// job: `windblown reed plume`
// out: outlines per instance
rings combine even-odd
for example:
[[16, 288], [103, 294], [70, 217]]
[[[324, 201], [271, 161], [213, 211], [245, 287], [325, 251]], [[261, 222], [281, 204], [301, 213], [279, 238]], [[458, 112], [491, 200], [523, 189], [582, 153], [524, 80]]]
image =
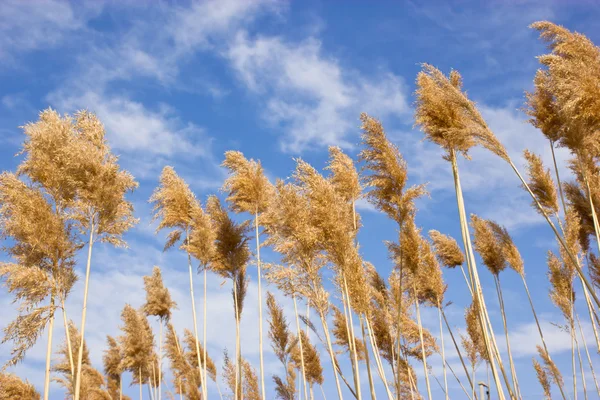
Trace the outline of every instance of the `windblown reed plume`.
[[73, 323], [68, 324], [69, 334], [65, 341], [59, 349], [60, 360], [52, 366], [52, 370], [62, 375], [64, 378], [54, 378], [60, 385], [66, 388], [67, 392], [70, 396], [74, 396], [75, 392], [75, 382], [76, 378], [73, 374], [70, 361], [70, 355], [69, 346], [66, 340], [70, 340], [70, 347], [74, 352], [78, 352], [80, 348], [83, 355], [83, 368], [82, 368], [80, 392], [82, 397], [86, 399], [110, 400], [111, 397], [107, 389], [103, 375], [93, 367], [90, 359], [88, 347]]
[[[212, 257], [214, 237], [210, 223], [210, 219], [205, 216], [200, 204], [185, 181], [178, 175], [172, 167], [168, 166], [162, 169], [160, 180], [160, 186], [155, 189], [149, 201], [153, 204], [153, 220], [160, 220], [156, 232], [165, 229], [171, 229], [167, 236], [164, 250], [169, 249], [179, 242], [183, 242], [179, 248], [187, 252], [191, 302], [192, 304], [192, 313], [196, 342], [199, 343], [198, 334], [197, 318], [193, 286], [193, 276], [191, 259], [192, 255], [206, 268]], [[204, 398], [208, 397], [205, 382], [205, 374], [201, 374], [201, 382]], [[199, 368], [203, 370], [200, 358], [198, 359]], [[196, 350], [199, 358], [199, 349]]]
[[120, 399], [118, 400], [128, 399], [128, 396], [123, 396], [122, 391], [122, 375], [124, 371], [122, 363], [123, 353], [117, 340], [111, 336], [107, 336], [107, 342], [108, 348], [105, 350], [103, 358], [104, 371], [107, 381], [107, 385], [108, 391], [113, 400]]
[[240, 324], [248, 282], [246, 272], [247, 264], [250, 258], [250, 253], [246, 234], [248, 227], [247, 221], [239, 224], [233, 221], [216, 196], [210, 196], [207, 203], [207, 210], [215, 230], [215, 249], [211, 265], [211, 270], [223, 277], [231, 280], [233, 288], [232, 293], [233, 297], [236, 328], [236, 381], [235, 399], [242, 398], [242, 384], [243, 368], [241, 351]]
[[[300, 337], [302, 342], [302, 346], [294, 346], [291, 355], [291, 357], [295, 364], [299, 366], [301, 364], [299, 351], [303, 352], [302, 357], [304, 361], [306, 380], [309, 387], [310, 399], [314, 398], [313, 393], [313, 388], [315, 384], [322, 385], [324, 381], [322, 368], [318, 352], [314, 345], [310, 341], [308, 336], [304, 331], [300, 331]], [[297, 337], [294, 340], [299, 341]]]
[[238, 367], [233, 365], [226, 352], [224, 357], [223, 376], [233, 394], [235, 395], [229, 396], [230, 399], [238, 397], [235, 393], [239, 391], [239, 397], [242, 398], [250, 400], [260, 400], [260, 393], [258, 381], [254, 368], [244, 359], [240, 359], [240, 364], [243, 369], [244, 382], [238, 384], [235, 377]]
[[269, 320], [269, 331], [268, 335], [270, 339], [272, 348], [278, 360], [281, 362], [285, 372], [284, 378], [274, 374], [272, 378], [275, 385], [275, 390], [278, 398], [284, 400], [294, 400], [296, 392], [295, 382], [296, 376], [291, 358], [293, 349], [296, 347], [296, 341], [290, 330], [282, 309], [277, 303], [273, 295], [268, 291], [266, 300]]
[[[1, 173], [0, 178], [0, 238], [9, 242], [3, 249], [15, 262], [0, 262], [0, 274], [9, 292], [15, 295], [14, 301], [19, 303], [19, 314], [16, 319], [5, 327], [3, 343], [10, 340], [15, 343], [8, 365], [14, 365], [23, 359], [27, 350], [34, 345], [46, 326], [48, 326], [48, 339], [46, 357], [46, 373], [44, 387], [44, 399], [47, 400], [49, 394], [50, 368], [54, 314], [58, 304], [63, 304], [77, 279], [73, 270], [75, 262], [74, 258], [77, 247], [71, 226], [63, 212], [55, 212], [52, 205], [45, 196], [44, 188], [29, 186], [12, 173]], [[46, 300], [50, 300], [48, 305], [41, 305]], [[54, 205], [58, 211], [59, 205], [55, 202]]]
[[223, 164], [231, 173], [224, 183], [223, 188], [228, 194], [227, 200], [235, 212], [247, 212], [253, 215], [255, 228], [258, 285], [259, 319], [259, 346], [261, 389], [262, 400], [266, 399], [264, 372], [263, 347], [262, 289], [259, 230], [259, 216], [267, 209], [268, 203], [273, 193], [273, 187], [266, 177], [259, 161], [247, 160], [241, 152], [233, 151], [227, 151]]
[[155, 266], [152, 272], [152, 276], [144, 276], [144, 283], [146, 294], [146, 302], [143, 306], [143, 311], [146, 316], [154, 316], [159, 318], [159, 330], [158, 373], [158, 400], [160, 400], [162, 396], [161, 388], [162, 376], [162, 339], [163, 325], [166, 321], [168, 323], [171, 317], [171, 309], [176, 307], [176, 303], [172, 300], [168, 289], [164, 287], [161, 272], [159, 267]]
[[[527, 172], [529, 176], [529, 185], [537, 200], [542, 207], [544, 212], [550, 215], [558, 215], [559, 205], [555, 186], [550, 173], [550, 170], [545, 168], [540, 157], [526, 150], [524, 152], [524, 156], [528, 163]], [[532, 204], [535, 208], [535, 203]]]
[[548, 375], [544, 369], [534, 357], [533, 360], [533, 365], [536, 372], [537, 378], [544, 392], [545, 400], [552, 400], [550, 383]]
[[0, 400], [40, 400], [41, 396], [36, 390], [34, 386], [27, 381], [22, 381], [20, 378], [13, 374], [9, 374], [4, 372], [0, 372]]
[[464, 255], [457, 243], [452, 237], [442, 234], [435, 230], [430, 230], [429, 235], [433, 243], [435, 253], [442, 265], [448, 268], [453, 268], [464, 265], [465, 260]]
[[140, 386], [140, 396], [141, 398], [142, 384], [148, 384], [149, 391], [152, 380], [152, 367], [155, 362], [154, 341], [154, 337], [149, 324], [144, 315], [137, 311], [127, 304], [122, 311], [121, 318], [123, 323], [122, 330], [124, 334], [118, 338], [122, 349], [122, 366], [124, 370], [129, 371], [132, 375], [131, 385], [136, 384]]

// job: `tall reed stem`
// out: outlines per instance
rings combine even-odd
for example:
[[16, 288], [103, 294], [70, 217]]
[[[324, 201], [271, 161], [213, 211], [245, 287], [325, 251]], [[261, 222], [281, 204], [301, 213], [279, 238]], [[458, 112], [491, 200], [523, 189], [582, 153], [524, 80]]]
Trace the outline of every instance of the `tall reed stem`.
[[318, 309], [321, 321], [323, 328], [329, 353], [331, 361], [338, 395], [338, 399], [341, 400], [343, 399], [339, 380], [338, 375], [337, 365], [332, 345], [328, 327], [324, 314]]
[[495, 273], [494, 278], [500, 306], [507, 348], [507, 351], [509, 359], [509, 365], [515, 393], [517, 397], [521, 398], [520, 390], [517, 378], [516, 370], [514, 364], [510, 342], [505, 309], [503, 296], [500, 281], [499, 275]]
[[368, 377], [371, 396], [371, 400], [376, 400], [376, 396], [374, 386], [370, 365], [370, 360], [369, 351], [367, 346], [365, 330], [364, 323], [362, 316], [359, 316], [359, 318], [362, 334], [362, 338], [365, 348], [365, 360], [367, 371]]
[[471, 376], [465, 363], [459, 346], [454, 336], [443, 309], [440, 309], [442, 317], [448, 330], [460, 360], [464, 370], [466, 376], [468, 380], [472, 390], [475, 391], [474, 380], [471, 380]]
[[54, 309], [55, 311], [54, 302], [54, 297], [52, 294], [50, 301], [50, 319], [48, 329], [48, 336], [46, 356], [45, 374], [44, 387], [44, 400], [48, 400], [49, 396], [50, 380], [50, 370], [51, 364], [52, 344], [53, 333], [54, 317]]
[[355, 338], [353, 325], [352, 312], [346, 278], [344, 273], [342, 273], [343, 285], [343, 294], [342, 298], [346, 322], [346, 328], [352, 360], [353, 373], [355, 388], [358, 398], [358, 400], [362, 400], [360, 382], [358, 360], [358, 355], [357, 355]]
[[158, 400], [162, 399], [161, 385], [162, 379], [162, 341], [163, 327], [163, 323], [164, 322], [160, 321], [159, 332], [159, 352], [158, 359], [159, 357], [158, 364]]
[[583, 330], [578, 316], [576, 314], [576, 319], [579, 329], [580, 334], [584, 347], [587, 356], [588, 362], [590, 369], [594, 382], [598, 394], [600, 397], [600, 388], [597, 381], [593, 365], [588, 348]]
[[299, 319], [297, 307], [297, 302], [295, 294], [292, 294], [294, 305], [295, 316], [296, 324], [300, 353], [301, 367], [302, 379], [302, 383], [304, 394], [305, 400], [308, 400], [307, 385], [305, 367], [303, 346], [301, 338], [302, 338], [302, 335]]
[[579, 345], [579, 342], [577, 338], [577, 332], [576, 332], [574, 323], [573, 321], [574, 335], [575, 345], [576, 347], [580, 370], [581, 375], [581, 379], [584, 393], [584, 399], [587, 400], [588, 396], [587, 395], [587, 387], [585, 375], [584, 371], [583, 362]]
[[445, 400], [449, 400], [448, 383], [447, 379], [446, 362], [444, 343], [443, 327], [442, 322], [441, 310], [441, 306], [438, 301], [438, 314], [440, 334], [441, 344], [441, 353], [443, 365], [444, 386], [445, 388]]
[[74, 383], [75, 369], [71, 342], [67, 315], [65, 306], [64, 299], [61, 299], [62, 311], [66, 337], [67, 343], [67, 348], [69, 357], [69, 361], [71, 372], [71, 382]]
[[[188, 250], [187, 254], [188, 262], [189, 281], [190, 287], [190, 293], [192, 308], [194, 330], [194, 334], [196, 350], [197, 359], [200, 377], [200, 384], [202, 388], [202, 392], [205, 400], [207, 398], [207, 392], [206, 385], [204, 381], [203, 370], [203, 366], [200, 354], [198, 329], [197, 322], [197, 318], [193, 285], [193, 275], [191, 259], [191, 256]], [[189, 227], [186, 230], [186, 243], [189, 239]]]
[[374, 356], [378, 369], [379, 374], [385, 387], [388, 396], [388, 400], [392, 400], [393, 396], [389, 388], [382, 362], [380, 357], [379, 350], [375, 336], [373, 334], [368, 317], [365, 317], [365, 321], [367, 328], [368, 333]]
[[93, 215], [90, 219], [90, 228], [89, 226], [90, 233], [88, 245], [88, 252], [84, 290], [84, 294], [82, 312], [82, 317], [80, 333], [81, 338], [81, 342], [79, 347], [78, 356], [75, 392], [75, 400], [80, 400], [81, 374], [83, 355], [83, 345], [84, 339], [87, 308], [87, 301], [89, 284], [89, 280], [91, 265], [91, 261], [95, 227], [94, 226]]
[[531, 190], [531, 189], [518, 170], [512, 161], [508, 160], [510, 165], [521, 181], [523, 185], [534, 201], [539, 211], [543, 215], [553, 231], [560, 244], [564, 249], [575, 268], [578, 274], [589, 291], [596, 305], [600, 307], [600, 300], [596, 294], [592, 285], [583, 272], [578, 262], [577, 257], [575, 257], [558, 231], [555, 225], [549, 217]]
[[259, 214], [257, 209], [255, 215], [255, 232], [256, 242], [257, 264], [258, 295], [258, 300], [259, 304], [258, 308], [259, 312], [259, 353], [260, 365], [261, 387], [262, 400], [266, 400], [266, 394], [264, 372], [263, 347], [263, 327], [262, 304], [261, 271], [260, 246], [259, 233]]
[[[467, 262], [473, 282], [472, 282], [474, 297], [479, 301], [479, 320], [487, 350], [490, 356], [492, 372], [493, 377], [496, 384], [499, 400], [505, 400], [504, 392], [501, 384], [499, 378], [494, 361], [495, 354], [492, 350], [490, 339], [490, 333], [487, 328], [485, 313], [486, 308], [481, 291], [476, 265], [469, 233], [462, 191], [455, 152], [451, 148], [450, 155], [454, 179], [460, 222], [464, 245], [466, 250]], [[500, 365], [502, 360], [498, 359]], [[509, 385], [507, 389], [511, 392]]]
[[[534, 307], [530, 292], [528, 288], [524, 274], [520, 274], [529, 302], [538, 330], [545, 352], [549, 360], [552, 360], [546, 344], [539, 320], [536, 312]], [[558, 378], [560, 377], [555, 375], [554, 378], [557, 383], [562, 396], [563, 400], [567, 400], [567, 398], [562, 384], [558, 383], [562, 380]]]
[[432, 400], [429, 376], [427, 364], [427, 360], [424, 341], [423, 331], [420, 312], [419, 301], [417, 294], [416, 285], [413, 280], [413, 290], [415, 298], [415, 304], [417, 319], [419, 334], [420, 341], [421, 345], [421, 354], [422, 358], [425, 377], [428, 396], [428, 400]]
[[236, 330], [236, 363], [235, 386], [235, 391], [234, 400], [239, 400], [237, 399], [243, 400], [242, 379], [241, 351], [240, 334], [240, 324], [239, 317], [238, 304], [237, 283], [235, 279], [233, 281], [234, 305], [235, 318]]
[[204, 370], [204, 382], [206, 383], [208, 382], [207, 375], [207, 361], [206, 363], [207, 357], [207, 270], [206, 265], [204, 269], [203, 284], [203, 354], [204, 366], [203, 364]]

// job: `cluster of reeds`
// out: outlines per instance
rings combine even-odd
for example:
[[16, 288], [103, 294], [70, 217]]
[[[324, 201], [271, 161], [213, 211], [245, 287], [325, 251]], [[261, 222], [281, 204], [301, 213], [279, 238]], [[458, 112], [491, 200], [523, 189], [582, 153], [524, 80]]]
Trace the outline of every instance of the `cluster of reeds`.
[[[157, 231], [168, 230], [164, 251], [175, 247], [186, 255], [193, 326], [180, 339], [170, 318], [176, 306], [157, 266], [144, 279], [146, 300], [138, 309], [125, 304], [120, 336], [107, 336], [103, 373], [93, 367], [85, 340], [86, 309], [93, 245], [99, 241], [123, 247], [122, 235], [135, 223], [132, 205], [124, 197], [138, 185], [130, 174], [120, 169], [104, 138], [104, 127], [89, 111], [62, 117], [52, 109], [42, 112], [38, 121], [25, 126], [24, 159], [16, 173], [0, 174], [0, 233], [11, 261], [0, 264], [3, 283], [19, 304], [19, 316], [5, 328], [5, 341], [15, 342], [10, 366], [22, 360], [46, 328], [48, 333], [44, 400], [48, 398], [51, 371], [71, 399], [123, 399], [123, 374], [130, 374], [131, 385], [138, 385], [141, 400], [145, 384], [150, 398], [160, 400], [164, 394], [187, 399], [209, 399], [209, 380], [214, 382], [221, 398], [267, 400], [262, 323], [267, 322], [270, 345], [281, 367], [272, 378], [274, 395], [281, 399], [312, 399], [325, 378], [319, 347], [323, 347], [338, 398], [375, 398], [379, 386], [387, 399], [432, 399], [434, 380], [449, 400], [448, 371], [455, 377], [467, 398], [477, 400], [476, 371], [482, 363], [489, 369], [498, 399], [525, 399], [511, 346], [509, 313], [505, 306], [501, 277], [513, 270], [521, 279], [540, 338], [533, 367], [547, 399], [554, 385], [565, 400], [582, 388], [585, 395], [594, 395], [586, 385], [585, 370], [590, 373], [600, 396], [591, 353], [600, 352], [598, 289], [600, 285], [600, 229], [597, 212], [600, 201], [600, 49], [584, 36], [548, 22], [532, 24], [550, 44], [524, 108], [554, 150], [557, 145], [569, 149], [573, 181], [562, 182], [555, 157], [552, 172], [536, 154], [525, 150], [526, 178], [520, 171], [464, 90], [461, 74], [454, 70], [448, 76], [426, 63], [417, 77], [415, 121], [428, 140], [442, 147], [453, 174], [462, 243], [433, 229], [425, 236], [417, 223], [416, 200], [427, 194], [425, 185], [409, 186], [407, 164], [376, 118], [361, 114], [362, 138], [358, 164], [338, 147], [330, 147], [325, 174], [299, 158], [291, 179], [269, 182], [259, 161], [246, 158], [241, 152], [228, 151], [223, 164], [230, 174], [223, 184], [224, 202], [212, 194], [203, 205], [173, 167], [165, 167], [151, 199]], [[550, 300], [562, 314], [571, 339], [572, 389], [566, 387], [563, 375], [551, 357], [527, 282], [524, 262], [506, 227], [473, 214], [468, 218], [459, 175], [458, 156], [468, 159], [470, 149], [482, 146], [508, 163], [557, 238], [558, 250], [547, 255]], [[236, 338], [235, 355], [231, 358], [225, 349], [221, 374], [208, 353], [207, 276], [210, 272], [230, 282]], [[398, 237], [385, 243], [394, 269], [386, 278], [362, 255], [357, 233], [363, 228], [356, 204], [364, 198], [397, 224]], [[457, 335], [445, 312], [447, 305], [443, 268], [460, 271], [471, 300], [465, 311], [465, 334]], [[87, 253], [81, 328], [77, 328], [67, 317], [65, 301], [76, 281], [75, 256], [86, 247]], [[258, 373], [243, 355], [240, 327], [244, 306], [258, 308]], [[0, 399], [39, 399], [34, 387], [15, 376], [0, 373]], [[51, 366], [53, 322], [57, 309], [62, 312], [66, 338]], [[193, 279], [195, 268], [203, 277], [202, 336], [199, 330]], [[506, 352], [501, 353], [488, 304], [498, 301]], [[293, 318], [288, 322], [282, 304], [268, 291], [263, 302], [263, 279], [293, 303]], [[257, 267], [258, 304], [245, 304], [251, 263]], [[444, 332], [448, 333], [464, 371], [455, 372], [446, 359]], [[423, 307], [436, 311], [440, 332], [431, 332], [423, 324]], [[496, 291], [482, 290], [480, 261], [492, 275]], [[579, 317], [589, 319], [596, 345], [589, 348]], [[430, 366], [433, 354], [441, 356], [443, 384]], [[278, 256], [263, 264], [259, 250], [268, 245]], [[575, 306], [575, 294], [583, 294], [587, 312], [580, 317]], [[424, 385], [418, 382], [415, 366], [422, 363]], [[158, 319], [158, 341], [148, 319]], [[229, 390], [222, 394], [219, 381]]]

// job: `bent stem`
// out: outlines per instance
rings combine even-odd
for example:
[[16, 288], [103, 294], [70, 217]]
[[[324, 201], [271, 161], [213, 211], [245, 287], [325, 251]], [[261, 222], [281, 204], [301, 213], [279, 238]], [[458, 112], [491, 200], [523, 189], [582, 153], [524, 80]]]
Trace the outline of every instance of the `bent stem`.
[[[452, 165], [460, 224], [467, 257], [467, 262], [472, 280], [472, 284], [474, 296], [474, 300], [477, 299], [479, 303], [479, 320], [487, 350], [490, 356], [492, 373], [497, 389], [499, 399], [504, 400], [505, 396], [498, 374], [494, 360], [496, 355], [492, 348], [490, 336], [493, 336], [493, 332], [488, 332], [486, 321], [486, 308], [482, 294], [469, 232], [466, 215], [455, 152], [452, 148], [450, 151], [450, 160]], [[513, 399], [514, 397], [509, 385], [506, 386]], [[501, 365], [502, 361], [498, 357], [498, 364]]]
[[[552, 361], [550, 354], [547, 347], [538, 317], [533, 304], [530, 292], [528, 288], [524, 274], [520, 274], [529, 302], [538, 330], [545, 352], [549, 360]], [[567, 399], [566, 395], [564, 391], [563, 385], [559, 383], [561, 380], [558, 376], [553, 373], [554, 379], [561, 393], [563, 400]], [[554, 370], [552, 369], [549, 371], [553, 372]]]
[[295, 294], [292, 294], [294, 305], [295, 316], [299, 346], [300, 354], [301, 365], [302, 379], [302, 383], [304, 394], [304, 399], [308, 400], [307, 385], [304, 358], [304, 354], [302, 340], [301, 330], [298, 313], [297, 306], [297, 302]]
[[330, 336], [328, 326], [326, 321], [325, 316], [321, 310], [316, 310], [318, 311], [323, 328], [329, 355], [331, 360], [336, 386], [337, 391], [339, 400], [343, 399], [339, 380], [338, 373], [338, 368], [337, 363], [335, 358], [335, 354], [333, 350]]
[[597, 381], [593, 365], [588, 348], [583, 330], [578, 316], [576, 314], [576, 320], [579, 328], [579, 332], [581, 337], [587, 357], [589, 366], [590, 366], [590, 369], [594, 382], [598, 394], [600, 397], [600, 388]]
[[439, 324], [441, 344], [441, 353], [443, 365], [444, 386], [445, 388], [445, 400], [449, 400], [448, 385], [447, 379], [446, 362], [445, 352], [444, 345], [444, 340], [442, 320], [441, 311], [441, 306], [438, 300], [438, 312]]
[[513, 360], [507, 324], [507, 320], [506, 316], [503, 296], [500, 281], [499, 275], [494, 273], [494, 278], [500, 306], [507, 348], [507, 351], [509, 359], [509, 365], [515, 393], [521, 399], [520, 389], [519, 388], [516, 371]]
[[468, 380], [472, 390], [475, 391], [474, 382], [471, 378], [471, 376], [465, 363], [461, 352], [457, 342], [450, 326], [446, 317], [445, 313], [442, 308], [440, 309], [442, 317], [449, 332], [459, 358], [464, 370], [466, 376]]
[[419, 301], [417, 294], [416, 285], [413, 280], [413, 290], [415, 298], [415, 304], [418, 326], [420, 342], [421, 342], [421, 354], [422, 358], [425, 377], [428, 396], [428, 400], [432, 400], [429, 376], [426, 357], [424, 341], [423, 331], [420, 312]]
[[84, 288], [84, 294], [82, 312], [82, 317], [80, 333], [81, 339], [81, 343], [79, 347], [78, 356], [76, 380], [75, 393], [75, 400], [80, 400], [81, 375], [83, 355], [83, 346], [85, 330], [88, 291], [89, 287], [89, 280], [91, 265], [91, 260], [94, 237], [94, 217], [90, 216], [90, 233], [88, 245], [88, 253], [86, 269], [86, 274]]
[[364, 323], [362, 316], [359, 316], [359, 318], [362, 334], [362, 339], [364, 343], [365, 347], [365, 360], [367, 371], [371, 396], [372, 400], [376, 400], [376, 396], [374, 386], [370, 365], [370, 361], [369, 352], [367, 345], [366, 338]]
[[50, 309], [51, 311], [48, 329], [48, 336], [46, 356], [45, 374], [44, 387], [44, 400], [48, 400], [49, 396], [50, 376], [51, 357], [52, 349], [53, 328], [54, 322], [54, 309], [55, 311], [54, 302], [54, 297], [52, 294], [50, 302]]
[[257, 263], [258, 296], [259, 308], [259, 353], [260, 365], [261, 387], [262, 400], [266, 400], [264, 372], [263, 347], [263, 326], [262, 303], [261, 272], [260, 246], [259, 233], [259, 214], [257, 209], [255, 215], [255, 231], [256, 241]]

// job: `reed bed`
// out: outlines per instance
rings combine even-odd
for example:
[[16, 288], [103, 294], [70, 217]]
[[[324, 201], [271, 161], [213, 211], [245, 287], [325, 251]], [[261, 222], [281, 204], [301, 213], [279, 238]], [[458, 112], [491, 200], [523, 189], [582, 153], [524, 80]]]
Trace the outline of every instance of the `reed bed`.
[[[433, 229], [426, 236], [418, 224], [417, 201], [428, 195], [426, 184], [408, 185], [410, 168], [378, 119], [361, 113], [361, 144], [356, 160], [337, 147], [330, 147], [327, 166], [321, 171], [300, 158], [289, 179], [269, 181], [261, 164], [238, 151], [227, 151], [222, 165], [229, 173], [222, 186], [223, 199], [211, 194], [204, 204], [170, 165], [164, 168], [150, 200], [158, 231], [168, 230], [164, 250], [180, 251], [187, 260], [192, 328], [177, 332], [172, 317], [177, 306], [163, 280], [163, 270], [156, 266], [143, 279], [146, 296], [137, 306], [123, 305], [119, 335], [106, 337], [102, 369], [93, 367], [86, 339], [86, 314], [91, 272], [95, 245], [127, 246], [122, 236], [137, 223], [127, 195], [138, 187], [132, 175], [121, 169], [106, 140], [104, 127], [95, 114], [85, 111], [63, 116], [50, 109], [41, 112], [38, 121], [24, 125], [23, 159], [16, 171], [0, 174], [0, 232], [9, 261], [0, 263], [1, 282], [19, 306], [16, 319], [5, 326], [3, 341], [14, 345], [7, 368], [21, 362], [35, 343], [46, 339], [45, 377], [41, 394], [31, 383], [5, 371], [0, 372], [0, 399], [48, 399], [52, 379], [62, 386], [67, 399], [125, 399], [123, 381], [139, 388], [139, 398], [265, 400], [272, 397], [285, 400], [325, 398], [324, 384], [334, 389], [336, 398], [430, 399], [479, 398], [477, 383], [485, 378], [498, 399], [527, 399], [520, 377], [526, 367], [516, 363], [510, 334], [516, 323], [512, 311], [505, 306], [504, 276], [517, 273], [540, 341], [530, 367], [545, 398], [575, 398], [582, 389], [585, 398], [600, 396], [593, 360], [600, 351], [599, 329], [600, 245], [600, 49], [583, 35], [546, 21], [531, 25], [549, 45], [523, 109], [552, 149], [553, 164], [549, 169], [535, 153], [524, 150], [524, 176], [467, 94], [458, 70], [447, 74], [426, 63], [416, 78], [415, 123], [429, 141], [441, 147], [454, 179], [460, 240]], [[558, 246], [546, 256], [549, 300], [563, 318], [558, 323], [570, 336], [570, 368], [555, 364], [536, 308], [544, 299], [531, 297], [525, 273], [526, 265], [508, 230], [500, 222], [470, 214], [463, 194], [458, 159], [470, 160], [470, 149], [483, 148], [510, 165], [523, 189], [531, 196], [533, 210], [550, 225]], [[226, 348], [218, 366], [207, 330], [212, 318], [208, 313], [208, 274], [217, 276], [230, 289], [236, 342], [232, 357]], [[392, 268], [388, 276], [363, 257], [358, 233], [365, 228], [356, 204], [364, 199], [396, 225], [397, 236], [385, 242]], [[244, 309], [258, 310], [258, 370], [243, 353], [241, 325]], [[65, 304], [78, 278], [75, 261], [81, 252], [86, 259], [80, 327], [71, 322]], [[453, 273], [470, 300], [464, 311], [464, 323], [448, 319], [447, 277]], [[52, 355], [56, 311], [61, 313], [66, 339]], [[558, 169], [554, 148], [565, 147], [570, 155], [568, 175]], [[201, 333], [193, 278], [199, 273], [203, 279]], [[256, 268], [258, 305], [247, 302], [250, 269]], [[264, 360], [266, 338], [275, 357], [277, 374]], [[448, 361], [450, 347], [461, 364], [456, 371]], [[485, 275], [494, 282], [494, 289], [483, 288], [481, 277]], [[577, 297], [585, 303], [584, 314], [574, 305]], [[582, 322], [592, 327], [593, 338], [587, 337]], [[423, 316], [436, 314], [435, 324], [426, 323]], [[261, 257], [261, 248], [270, 250], [267, 263]], [[461, 388], [450, 395], [453, 379]], [[439, 356], [441, 368], [432, 369]]]

